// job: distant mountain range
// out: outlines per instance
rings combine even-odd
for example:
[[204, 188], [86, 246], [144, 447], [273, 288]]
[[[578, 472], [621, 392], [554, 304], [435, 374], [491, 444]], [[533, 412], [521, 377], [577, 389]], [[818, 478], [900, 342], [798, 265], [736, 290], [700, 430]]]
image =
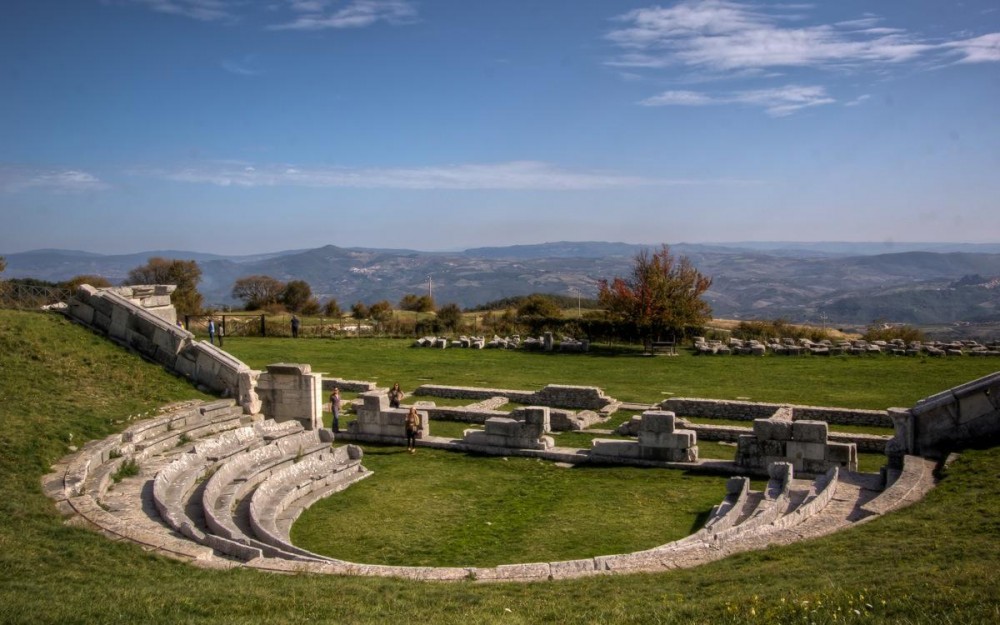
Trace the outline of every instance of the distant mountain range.
[[[922, 325], [962, 322], [1000, 323], [1000, 244], [747, 242], [720, 244], [671, 244], [673, 254], [687, 256], [701, 272], [713, 277], [714, 283], [707, 295], [716, 316], [727, 318], [782, 318], [795, 322], [863, 325], [878, 319]], [[235, 279], [259, 273], [285, 281], [299, 279], [307, 281], [320, 301], [333, 296], [344, 308], [359, 300], [368, 303], [385, 299], [395, 304], [407, 293], [426, 294], [430, 288], [438, 304], [453, 302], [468, 307], [509, 296], [541, 292], [595, 298], [599, 279], [627, 275], [637, 252], [650, 246], [608, 242], [556, 242], [544, 244], [481, 248], [452, 252], [326, 247], [242, 256], [234, 256], [167, 250], [115, 256], [68, 250], [39, 250], [5, 255], [8, 265], [4, 277], [28, 277], [59, 282], [81, 274], [100, 274], [115, 284], [123, 280], [130, 269], [145, 263], [151, 255], [197, 261], [204, 275], [199, 288], [210, 305], [235, 305], [230, 293]]]

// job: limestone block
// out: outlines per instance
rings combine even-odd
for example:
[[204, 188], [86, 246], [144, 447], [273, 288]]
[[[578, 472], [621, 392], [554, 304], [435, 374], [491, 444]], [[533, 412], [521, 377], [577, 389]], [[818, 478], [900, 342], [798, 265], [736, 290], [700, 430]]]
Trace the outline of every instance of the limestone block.
[[139, 303], [142, 307], [147, 308], [165, 307], [171, 305], [171, 299], [169, 295], [151, 295], [153, 296], [142, 297], [139, 299]]
[[636, 442], [613, 439], [602, 439], [596, 438], [592, 440], [592, 447], [590, 453], [591, 457], [607, 459], [618, 458], [636, 458], [640, 457], [641, 451], [640, 445]]
[[196, 363], [195, 361], [196, 353], [191, 350], [183, 350], [178, 356], [174, 364], [174, 369], [177, 373], [186, 378], [193, 379], [196, 368]]
[[642, 430], [647, 432], [666, 433], [673, 432], [675, 427], [675, 413], [667, 411], [647, 411], [642, 414]]
[[748, 479], [745, 477], [736, 476], [738, 477], [732, 477], [727, 480], [726, 489], [727, 495], [740, 495], [748, 486]]
[[155, 351], [155, 345], [141, 333], [126, 329], [125, 334], [125, 340], [127, 344], [141, 354], [152, 357]]
[[793, 465], [787, 462], [775, 462], [768, 465], [768, 475], [770, 479], [782, 480], [786, 481], [792, 479], [794, 475]]
[[311, 373], [311, 365], [302, 363], [274, 363], [266, 366], [267, 373], [274, 375], [282, 375], [301, 376]]
[[753, 426], [754, 435], [761, 441], [785, 441], [792, 440], [793, 436], [793, 422], [784, 420], [766, 419], [754, 419]]
[[550, 412], [548, 407], [532, 406], [523, 409], [524, 421], [528, 424], [538, 426], [541, 430], [541, 432], [546, 433], [550, 431]]
[[502, 436], [515, 436], [520, 429], [520, 424], [517, 420], [506, 417], [490, 417], [484, 422], [485, 432], [495, 435]]
[[74, 299], [70, 301], [69, 312], [72, 317], [87, 325], [92, 325], [95, 312], [93, 307], [86, 303]]
[[802, 442], [811, 442], [826, 443], [828, 435], [828, 424], [823, 421], [800, 420], [793, 422], [792, 428], [792, 440]]
[[769, 441], [758, 441], [758, 447], [762, 455], [767, 456], [784, 457], [786, 453], [786, 448], [788, 441], [782, 441], [773, 440]]
[[237, 386], [238, 392], [238, 402], [246, 414], [256, 414], [260, 412], [261, 406], [261, 401], [256, 391], [257, 381], [261, 373], [260, 371], [244, 369], [238, 372], [238, 382]]
[[826, 448], [828, 446], [824, 443], [789, 441], [786, 446], [786, 456], [792, 460], [803, 460], [824, 461], [826, 458]]
[[88, 302], [96, 311], [109, 318], [111, 317], [112, 310], [114, 309], [114, 304], [105, 295], [107, 294], [98, 292]]
[[669, 442], [667, 446], [672, 449], [683, 449], [695, 447], [697, 443], [697, 436], [695, 431], [691, 430], [679, 429], [670, 434]]
[[640, 447], [640, 457], [644, 459], [671, 462], [694, 462], [697, 458], [697, 447], [681, 448]]
[[828, 443], [826, 446], [826, 452], [825, 459], [828, 464], [836, 464], [844, 467], [851, 468], [852, 463], [856, 469], [857, 461], [857, 456], [856, 445], [853, 443]]
[[130, 310], [117, 306], [112, 309], [111, 316], [111, 323], [108, 329], [108, 333], [110, 337], [124, 340], [126, 337], [126, 331], [130, 317]]

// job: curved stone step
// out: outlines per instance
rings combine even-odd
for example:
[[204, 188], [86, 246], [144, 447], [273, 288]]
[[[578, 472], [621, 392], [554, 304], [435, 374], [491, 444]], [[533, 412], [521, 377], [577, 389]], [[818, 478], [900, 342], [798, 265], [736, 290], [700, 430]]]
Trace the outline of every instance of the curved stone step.
[[937, 463], [917, 456], [908, 455], [904, 457], [903, 469], [898, 476], [882, 493], [864, 505], [861, 509], [866, 512], [875, 515], [882, 515], [890, 511], [904, 507], [913, 503], [923, 497], [934, 484], [933, 471]]
[[[289, 552], [259, 540], [245, 531], [237, 521], [237, 504], [251, 493], [256, 486], [274, 471], [293, 464], [301, 448], [310, 454], [329, 449], [329, 444], [321, 442], [317, 432], [302, 432], [299, 425], [299, 433], [289, 436], [282, 446], [274, 442], [228, 459], [206, 482], [202, 494], [201, 505], [208, 531], [225, 538], [261, 549], [265, 556], [298, 560], [312, 558], [299, 553]], [[248, 513], [245, 525], [251, 532]], [[295, 455], [290, 455], [290, 450], [295, 450]]]
[[300, 462], [277, 471], [258, 485], [252, 496], [250, 506], [250, 523], [257, 539], [286, 551], [318, 558], [323, 557], [294, 546], [289, 539], [287, 530], [291, 523], [280, 523], [278, 518], [290, 509], [301, 511], [305, 506], [292, 506], [295, 501], [334, 487], [339, 490], [371, 474], [361, 464], [362, 450], [354, 444], [330, 451], [311, 455]]

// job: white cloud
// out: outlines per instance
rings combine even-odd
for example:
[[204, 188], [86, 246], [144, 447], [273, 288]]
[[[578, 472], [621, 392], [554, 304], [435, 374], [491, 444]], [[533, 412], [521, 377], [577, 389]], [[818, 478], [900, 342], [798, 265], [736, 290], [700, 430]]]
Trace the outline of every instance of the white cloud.
[[111, 186], [92, 174], [81, 170], [69, 169], [42, 169], [13, 166], [0, 166], [0, 188], [5, 192], [19, 192], [34, 189], [38, 189], [58, 193], [74, 193], [105, 190]]
[[240, 60], [226, 59], [221, 62], [221, 67], [228, 72], [242, 76], [255, 76], [261, 74], [261, 70], [256, 68], [254, 64], [254, 58], [251, 54]]
[[778, 88], [740, 91], [720, 95], [689, 91], [667, 91], [639, 102], [639, 104], [646, 106], [701, 106], [731, 104], [738, 104], [761, 107], [770, 115], [776, 117], [786, 116], [804, 108], [834, 103], [834, 99], [828, 96], [824, 88], [820, 86], [806, 86], [791, 85]]
[[974, 38], [945, 44], [949, 48], [962, 55], [958, 62], [963, 63], [1000, 62], [1000, 33], [993, 33]]
[[220, 163], [176, 169], [149, 169], [132, 172], [138, 175], [147, 175], [180, 182], [242, 187], [285, 186], [323, 188], [382, 188], [424, 190], [440, 189], [451, 190], [491, 189], [498, 190], [580, 190], [658, 185], [725, 184], [747, 184], [741, 180], [712, 180], [656, 179], [610, 172], [570, 170], [546, 163], [533, 161], [515, 161], [504, 163], [395, 168], [304, 167], [285, 164], [255, 166], [244, 163]]
[[870, 94], [864, 94], [852, 100], [844, 103], [844, 106], [849, 107], [857, 106], [870, 99]]
[[787, 10], [788, 6], [768, 7], [757, 4], [743, 4], [726, 0], [706, 0], [699, 2], [689, 0], [666, 8], [657, 6], [633, 10], [615, 19], [625, 26], [609, 32], [606, 37], [622, 49], [622, 54], [611, 61], [612, 65], [644, 68], [679, 66], [694, 70], [710, 70], [724, 72], [754, 68], [801, 67], [835, 68], [899, 64], [955, 49], [965, 54], [964, 61], [973, 62], [1000, 60], [997, 50], [997, 33], [965, 41], [933, 42], [908, 33], [903, 29], [879, 26], [883, 19], [875, 16], [841, 22], [806, 26], [790, 25], [794, 17], [774, 11]]
[[328, 3], [317, 0], [291, 0], [288, 5], [294, 12], [303, 13], [291, 22], [269, 26], [273, 30], [312, 30], [358, 28], [370, 26], [378, 22], [385, 22], [391, 24], [401, 24], [413, 22], [417, 16], [416, 7], [408, 0], [354, 0], [347, 6], [333, 10]]
[[144, 6], [154, 11], [196, 19], [202, 21], [211, 21], [227, 19], [234, 17], [233, 11], [238, 3], [230, 0], [102, 0], [107, 4]]

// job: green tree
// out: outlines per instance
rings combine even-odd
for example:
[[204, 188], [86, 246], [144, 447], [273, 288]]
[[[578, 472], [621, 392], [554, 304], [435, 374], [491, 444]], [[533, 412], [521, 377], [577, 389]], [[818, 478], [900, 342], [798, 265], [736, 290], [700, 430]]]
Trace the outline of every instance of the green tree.
[[317, 298], [311, 297], [306, 303], [302, 305], [299, 311], [302, 314], [308, 316], [317, 316], [321, 311], [321, 306]]
[[521, 317], [552, 318], [562, 318], [562, 311], [558, 304], [551, 298], [542, 294], [532, 294], [525, 299], [517, 308], [517, 314]]
[[662, 245], [658, 251], [652, 253], [644, 249], [636, 255], [631, 275], [625, 278], [617, 277], [610, 282], [602, 279], [599, 284], [599, 300], [611, 320], [628, 324], [642, 337], [648, 340], [660, 338], [664, 333], [676, 338], [684, 335], [687, 328], [700, 326], [710, 319], [711, 309], [709, 304], [701, 298], [712, 284], [711, 278], [700, 274], [686, 257], [676, 258], [670, 254], [668, 246]]
[[369, 308], [364, 303], [359, 300], [352, 305], [351, 310], [351, 316], [356, 320], [361, 321], [369, 318]]
[[441, 307], [437, 312], [437, 320], [442, 329], [453, 331], [457, 331], [461, 328], [462, 320], [462, 312], [459, 306], [455, 303], [450, 303]]
[[376, 323], [377, 329], [381, 332], [387, 323], [393, 319], [393, 309], [391, 303], [384, 300], [371, 305], [368, 310], [369, 317]]
[[302, 280], [292, 280], [287, 283], [281, 293], [280, 300], [290, 312], [305, 312], [301, 309], [309, 302], [312, 297], [312, 293], [310, 285], [306, 282]]
[[202, 295], [197, 291], [197, 286], [201, 279], [202, 273], [196, 261], [192, 260], [168, 259], [160, 257], [151, 257], [146, 264], [134, 268], [129, 272], [124, 284], [128, 285], [159, 284], [171, 284], [176, 285], [176, 289], [172, 295], [171, 300], [179, 314], [200, 314], [203, 301]]
[[336, 299], [330, 298], [323, 304], [323, 312], [324, 316], [334, 318], [339, 318], [343, 316], [343, 312]]
[[106, 288], [112, 286], [111, 282], [102, 276], [85, 274], [76, 276], [62, 283], [65, 287], [75, 291], [78, 287], [84, 284], [87, 284], [96, 288]]
[[285, 288], [285, 284], [272, 277], [264, 275], [252, 275], [240, 278], [235, 281], [232, 291], [232, 296], [244, 302], [246, 310], [257, 310], [278, 303], [281, 295]]
[[433, 312], [435, 308], [434, 300], [428, 295], [407, 294], [399, 301], [399, 309], [421, 313]]

